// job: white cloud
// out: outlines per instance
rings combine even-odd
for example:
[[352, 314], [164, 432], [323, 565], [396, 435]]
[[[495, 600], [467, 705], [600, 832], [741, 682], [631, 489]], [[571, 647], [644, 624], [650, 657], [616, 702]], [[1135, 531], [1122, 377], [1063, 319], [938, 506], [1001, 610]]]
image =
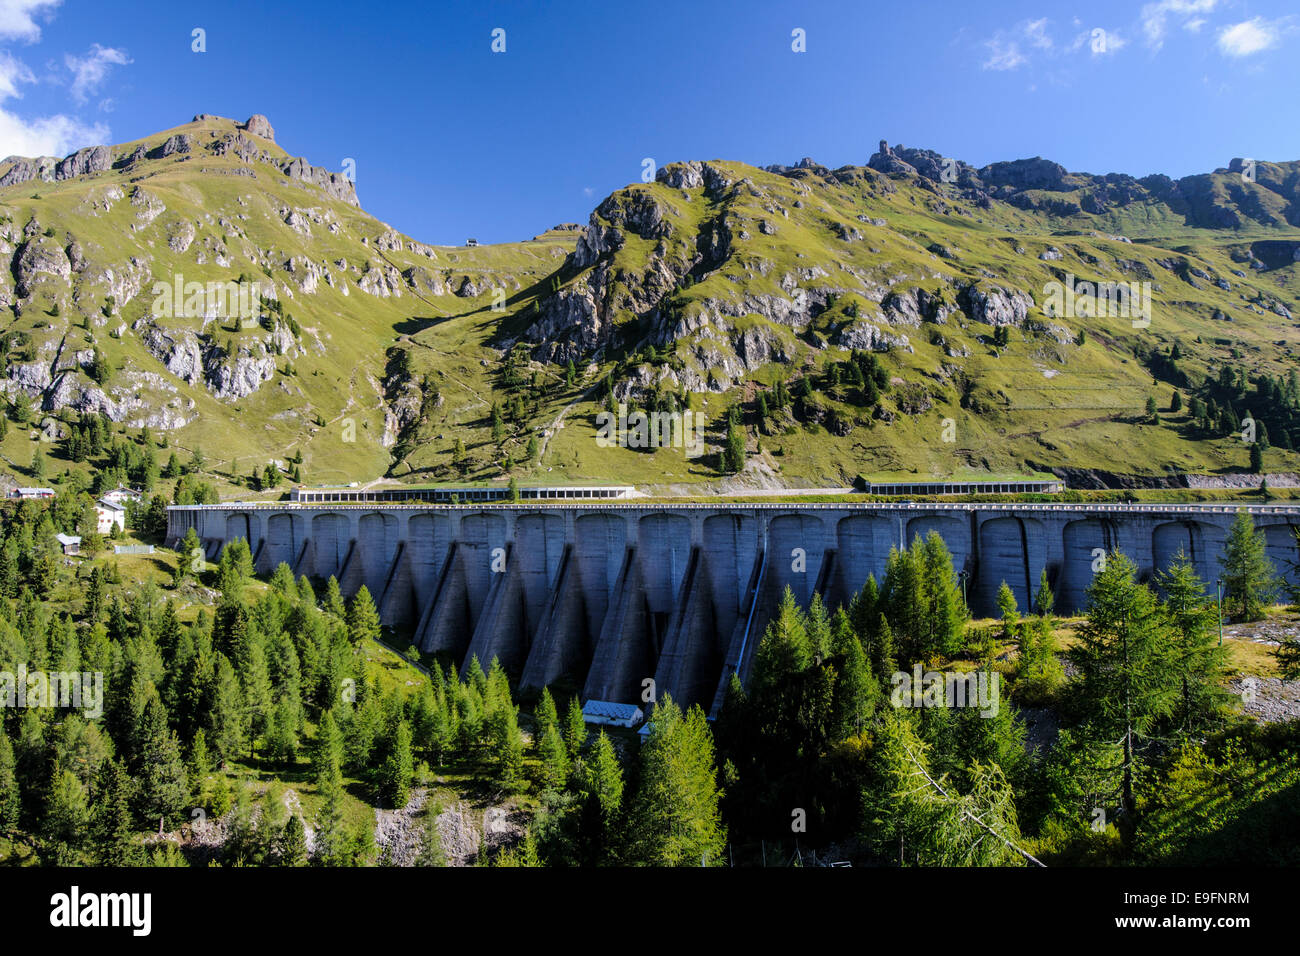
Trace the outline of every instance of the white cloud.
[[985, 42], [990, 52], [989, 58], [982, 64], [982, 69], [1002, 71], [1015, 69], [1027, 62], [1026, 58], [1022, 54], [1017, 43], [1000, 37], [995, 37]]
[[1047, 50], [1052, 48], [1053, 42], [1046, 32], [1047, 18], [1041, 18], [1024, 24], [1023, 32], [1027, 41], [1034, 47]]
[[37, 16], [47, 19], [60, 4], [62, 0], [0, 0], [0, 38], [21, 40], [31, 43], [40, 39], [41, 27], [36, 21]]
[[1218, 45], [1221, 52], [1225, 55], [1233, 57], [1245, 57], [1274, 47], [1279, 43], [1282, 21], [1269, 22], [1260, 17], [1223, 28], [1218, 35]]
[[1048, 18], [1023, 21], [1010, 31], [999, 30], [984, 45], [989, 52], [988, 58], [982, 63], [982, 69], [999, 71], [1014, 70], [1029, 62], [1021, 44], [1037, 50], [1048, 51], [1053, 49], [1054, 43], [1047, 30]]
[[113, 48], [106, 48], [96, 43], [92, 45], [86, 56], [82, 57], [66, 54], [64, 58], [65, 66], [74, 74], [70, 90], [73, 99], [80, 104], [85, 103], [89, 95], [97, 92], [99, 87], [105, 79], [110, 68], [115, 65], [126, 65], [133, 62], [124, 50]]
[[0, 157], [14, 155], [32, 157], [42, 155], [63, 156], [82, 146], [106, 142], [109, 135], [109, 129], [101, 124], [85, 124], [73, 117], [62, 114], [28, 119], [20, 117], [3, 106], [6, 100], [21, 98], [21, 85], [35, 82], [35, 76], [27, 66], [6, 52], [0, 51]]
[[109, 138], [109, 129], [101, 123], [87, 125], [72, 117], [63, 114], [26, 120], [0, 108], [0, 156], [64, 156], [83, 146], [104, 143]]
[[35, 77], [27, 66], [5, 51], [0, 51], [0, 101], [21, 96], [18, 84], [35, 82]]
[[1172, 18], [1180, 21], [1183, 28], [1194, 32], [1198, 31], [1205, 21], [1197, 15], [1210, 13], [1217, 5], [1217, 0], [1159, 0], [1143, 6], [1140, 16], [1143, 32], [1148, 46], [1154, 50], [1159, 50], [1163, 45], [1168, 28], [1168, 21]]

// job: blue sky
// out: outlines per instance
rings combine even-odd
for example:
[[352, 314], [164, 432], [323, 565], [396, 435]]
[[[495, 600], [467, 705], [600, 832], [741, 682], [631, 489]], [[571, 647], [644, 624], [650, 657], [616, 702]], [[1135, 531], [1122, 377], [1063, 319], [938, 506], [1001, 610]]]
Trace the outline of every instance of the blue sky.
[[[368, 211], [424, 242], [503, 241], [528, 237], [560, 221], [581, 221], [607, 193], [640, 177], [643, 161], [726, 158], [762, 165], [810, 156], [829, 166], [865, 163], [880, 139], [933, 149], [975, 164], [1042, 154], [1078, 171], [1186, 174], [1210, 170], [1234, 157], [1300, 159], [1300, 13], [1293, 0], [1174, 0], [1068, 3], [1027, 0], [875, 2], [532, 2], [178, 2], [170, 0], [0, 0], [0, 154], [64, 153], [97, 142], [124, 142], [187, 122], [198, 111], [240, 118], [265, 112], [283, 148], [333, 170], [354, 159], [359, 197]], [[491, 51], [495, 28], [505, 29], [505, 53]], [[193, 29], [205, 30], [206, 52], [193, 52]], [[794, 30], [803, 30], [806, 50], [795, 53]]]

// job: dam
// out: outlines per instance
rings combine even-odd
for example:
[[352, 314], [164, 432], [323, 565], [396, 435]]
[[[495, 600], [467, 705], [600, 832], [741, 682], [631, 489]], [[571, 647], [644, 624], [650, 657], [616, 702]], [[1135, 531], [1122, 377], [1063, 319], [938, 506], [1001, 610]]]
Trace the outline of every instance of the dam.
[[581, 698], [640, 704], [648, 688], [716, 714], [732, 672], [747, 681], [757, 645], [787, 586], [803, 606], [818, 592], [830, 609], [849, 600], [872, 573], [881, 581], [889, 553], [934, 530], [945, 540], [974, 615], [994, 616], [999, 586], [1006, 581], [1022, 610], [1030, 607], [1044, 569], [1055, 595], [1057, 614], [1083, 610], [1097, 554], [1118, 549], [1133, 559], [1145, 581], [1183, 550], [1213, 595], [1226, 533], [1239, 510], [1250, 511], [1278, 574], [1295, 584], [1300, 504], [843, 503], [666, 504], [607, 501], [452, 504], [344, 502], [230, 503], [169, 507], [167, 543], [174, 548], [192, 527], [211, 561], [235, 538], [248, 541], [258, 573], [268, 573], [282, 562], [311, 579], [336, 577], [345, 598], [367, 586], [386, 625], [410, 635], [422, 651], [450, 655], [463, 670], [476, 655], [485, 668], [495, 656], [525, 694], [559, 682], [579, 688]]

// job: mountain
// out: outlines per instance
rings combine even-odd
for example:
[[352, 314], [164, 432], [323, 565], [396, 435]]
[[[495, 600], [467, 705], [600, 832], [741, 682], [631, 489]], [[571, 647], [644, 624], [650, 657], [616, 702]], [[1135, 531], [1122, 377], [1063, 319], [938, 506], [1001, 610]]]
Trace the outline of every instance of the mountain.
[[[1246, 470], [1251, 453], [1235, 431], [1251, 412], [1268, 435], [1267, 471], [1300, 470], [1300, 385], [1295, 376], [1300, 164], [1233, 160], [1225, 169], [1181, 179], [1080, 174], [1039, 158], [974, 167], [929, 151], [882, 144], [865, 165], [829, 169], [810, 160], [762, 169], [731, 161], [674, 163], [602, 200], [584, 228], [567, 223], [526, 241], [490, 246], [428, 246], [365, 214], [350, 180], [285, 153], [265, 116], [242, 123], [202, 114], [190, 123], [134, 143], [80, 150], [68, 157], [0, 160], [0, 252], [10, 263], [0, 283], [6, 357], [0, 390], [62, 438], [89, 412], [203, 452], [211, 468], [232, 480], [269, 461], [300, 460], [305, 481], [502, 479], [509, 472], [524, 481], [606, 480], [670, 486], [721, 478], [720, 457], [600, 446], [593, 417], [609, 403], [665, 411], [689, 405], [707, 421], [706, 442], [720, 449], [733, 408], [748, 454], [743, 474], [725, 484], [838, 486], [858, 475], [962, 475], [1055, 470], [1083, 483]], [[179, 308], [191, 282], [258, 289], [251, 322], [220, 301]], [[1119, 282], [1150, 315], [1087, 314], [1089, 291]], [[17, 473], [26, 467], [35, 431], [13, 429], [0, 448]]]

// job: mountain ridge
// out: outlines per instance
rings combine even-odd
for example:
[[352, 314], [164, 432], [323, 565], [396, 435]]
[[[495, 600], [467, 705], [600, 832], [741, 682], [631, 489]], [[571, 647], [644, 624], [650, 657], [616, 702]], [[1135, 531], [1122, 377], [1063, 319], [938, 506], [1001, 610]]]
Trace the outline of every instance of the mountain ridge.
[[[1224, 366], [1256, 361], [1255, 373], [1286, 384], [1299, 343], [1293, 318], [1300, 233], [1292, 225], [1300, 163], [1244, 163], [1183, 180], [1076, 174], [1041, 158], [974, 167], [885, 141], [865, 165], [830, 169], [810, 161], [764, 169], [729, 160], [674, 162], [600, 200], [584, 226], [566, 222], [522, 242], [463, 247], [422, 244], [363, 210], [350, 180], [285, 152], [264, 115], [241, 122], [199, 113], [189, 124], [113, 147], [87, 147], [60, 159], [9, 157], [0, 167], [0, 253], [10, 260], [0, 302], [14, 316], [4, 329], [4, 395], [68, 436], [85, 414], [171, 433], [182, 447], [222, 448], [221, 466], [235, 482], [248, 462], [299, 463], [313, 480], [349, 480], [376, 475], [427, 480], [583, 477], [665, 484], [718, 480], [728, 467], [593, 445], [588, 416], [613, 399], [660, 411], [694, 407], [714, 423], [707, 440], [717, 450], [737, 414], [747, 458], [734, 483], [827, 485], [864, 472], [906, 474], [1008, 473], [1071, 457], [1070, 467], [1114, 470], [1115, 441], [1134, 443], [1129, 470], [1231, 471], [1246, 464], [1217, 423], [1222, 404], [1239, 418], [1257, 383], [1243, 381], [1234, 399], [1212, 392]], [[198, 316], [157, 316], [146, 292], [158, 281], [228, 282], [236, 275], [270, 285], [273, 301], [250, 329], [209, 308]], [[1146, 282], [1156, 299], [1156, 324], [1141, 332], [1112, 316], [1049, 315], [1046, 291], [1053, 282]], [[1215, 427], [1151, 422], [1141, 409], [1154, 386], [1215, 401]], [[1280, 459], [1292, 444], [1290, 412], [1269, 422]], [[939, 422], [952, 420], [961, 441], [938, 440]], [[5, 455], [21, 470], [25, 459], [15, 444]]]

